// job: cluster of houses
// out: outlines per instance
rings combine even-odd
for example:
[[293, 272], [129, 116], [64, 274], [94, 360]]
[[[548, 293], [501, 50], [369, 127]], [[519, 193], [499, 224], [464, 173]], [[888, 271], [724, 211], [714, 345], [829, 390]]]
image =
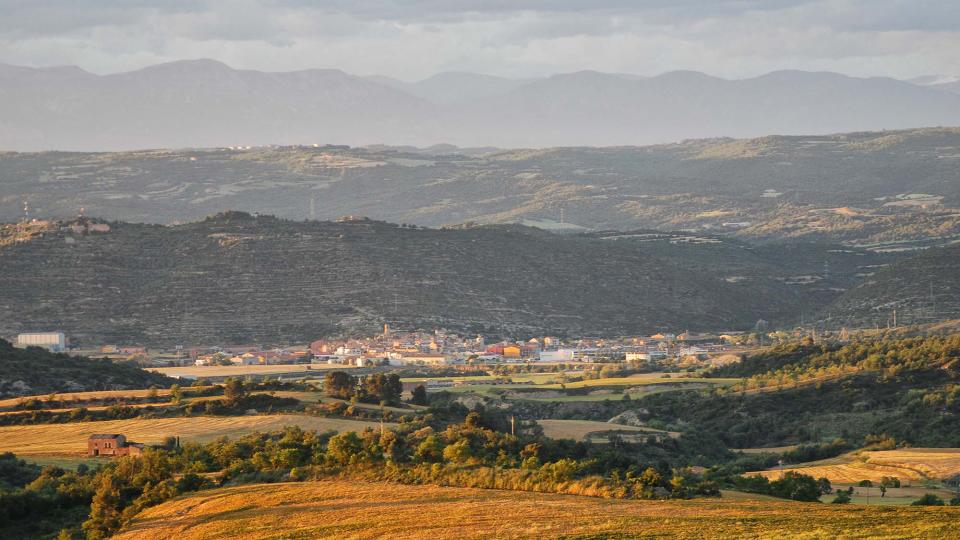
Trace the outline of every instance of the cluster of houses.
[[[170, 351], [149, 350], [142, 346], [103, 345], [95, 353], [126, 358], [137, 356], [160, 365], [235, 366], [317, 363], [339, 364], [363, 367], [383, 365], [397, 366], [418, 365], [485, 364], [520, 362], [551, 362], [556, 363], [617, 361], [638, 362], [660, 361], [675, 358], [702, 359], [725, 350], [739, 338], [739, 334], [700, 334], [689, 332], [678, 334], [661, 333], [650, 336], [609, 339], [563, 339], [553, 336], [544, 336], [522, 341], [504, 341], [488, 344], [483, 336], [465, 337], [441, 330], [430, 332], [393, 332], [386, 324], [382, 333], [367, 338], [349, 339], [320, 339], [307, 344], [276, 348], [265, 348], [254, 344], [207, 347], [178, 347]], [[68, 342], [63, 332], [20, 334], [17, 341], [22, 346], [37, 345], [56, 350], [65, 350]]]

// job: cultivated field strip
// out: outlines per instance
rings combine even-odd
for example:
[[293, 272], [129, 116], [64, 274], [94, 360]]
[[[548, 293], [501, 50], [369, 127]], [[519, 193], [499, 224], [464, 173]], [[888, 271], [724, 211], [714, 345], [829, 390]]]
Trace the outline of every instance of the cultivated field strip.
[[66, 455], [86, 452], [87, 438], [93, 433], [118, 433], [126, 435], [128, 440], [151, 444], [161, 443], [167, 436], [180, 436], [182, 442], [191, 441], [204, 442], [213, 440], [223, 436], [234, 437], [257, 431], [266, 432], [278, 430], [290, 425], [295, 425], [307, 430], [328, 431], [361, 431], [369, 427], [379, 428], [379, 423], [288, 414], [232, 417], [194, 417], [114, 420], [106, 421], [0, 427], [0, 452], [10, 451], [19, 455], [54, 454]]
[[897, 450], [881, 451], [865, 451], [784, 469], [770, 470], [757, 473], [772, 479], [779, 478], [784, 471], [796, 471], [816, 477], [825, 477], [835, 483], [856, 483], [864, 480], [879, 481], [886, 476], [896, 477], [902, 480], [911, 481], [930, 479], [938, 480], [960, 474], [960, 449], [952, 448], [906, 448]]

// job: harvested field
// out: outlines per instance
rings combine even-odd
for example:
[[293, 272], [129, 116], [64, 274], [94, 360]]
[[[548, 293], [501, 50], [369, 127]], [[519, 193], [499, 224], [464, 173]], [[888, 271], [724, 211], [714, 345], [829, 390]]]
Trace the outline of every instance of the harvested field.
[[[21, 402], [32, 399], [46, 401], [48, 397], [53, 396], [54, 401], [88, 401], [108, 399], [145, 398], [150, 395], [151, 389], [137, 389], [135, 390], [118, 390], [58, 393], [41, 395], [25, 396], [0, 400], [0, 409], [7, 409], [15, 407]], [[193, 394], [210, 387], [200, 387], [184, 386], [182, 389], [185, 397], [189, 397]], [[158, 397], [170, 396], [170, 388], [160, 388], [155, 390]]]
[[267, 484], [223, 488], [186, 495], [141, 512], [116, 539], [131, 540], [163, 538], [192, 539], [329, 538], [371, 539], [386, 538], [423, 539], [540, 538], [614, 538], [657, 537], [700, 539], [767, 538], [941, 538], [951, 537], [960, 518], [960, 508], [870, 507], [777, 501], [704, 499], [683, 501], [624, 501], [575, 496], [428, 486], [412, 486], [345, 481]]
[[172, 377], [187, 378], [206, 378], [268, 375], [301, 374], [308, 375], [315, 371], [324, 371], [333, 369], [340, 370], [349, 370], [354, 366], [323, 364], [264, 365], [233, 366], [193, 366], [158, 368], [148, 368], [148, 371], [152, 371]]
[[216, 417], [212, 416], [171, 418], [114, 420], [106, 421], [0, 427], [0, 452], [10, 451], [20, 455], [60, 455], [81, 454], [86, 452], [87, 437], [95, 433], [122, 433], [131, 441], [152, 444], [161, 443], [166, 436], [179, 436], [184, 441], [207, 442], [222, 436], [235, 437], [256, 431], [267, 432], [281, 429], [289, 425], [296, 425], [309, 430], [361, 431], [368, 427], [379, 428], [379, 423], [288, 414], [230, 417]]
[[536, 422], [543, 428], [545, 436], [556, 439], [571, 439], [581, 441], [587, 439], [590, 434], [602, 435], [614, 431], [619, 431], [668, 435], [672, 437], [679, 436], [679, 433], [663, 431], [651, 428], [623, 425], [597, 421], [582, 420], [543, 419]]
[[[853, 484], [863, 480], [879, 481], [885, 476], [898, 477], [901, 481], [940, 480], [960, 473], [960, 449], [952, 448], [907, 448], [887, 451], [863, 451], [783, 469], [783, 471], [796, 471], [816, 477], [827, 477], [831, 482]], [[763, 471], [756, 473], [771, 478], [778, 478], [782, 473], [781, 469]]]

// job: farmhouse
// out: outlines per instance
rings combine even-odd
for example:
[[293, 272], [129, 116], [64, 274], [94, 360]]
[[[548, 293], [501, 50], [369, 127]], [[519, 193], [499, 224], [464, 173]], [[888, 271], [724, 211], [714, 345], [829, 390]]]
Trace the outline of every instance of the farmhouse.
[[88, 439], [88, 456], [141, 456], [144, 446], [143, 444], [127, 441], [125, 436], [121, 434], [93, 434]]

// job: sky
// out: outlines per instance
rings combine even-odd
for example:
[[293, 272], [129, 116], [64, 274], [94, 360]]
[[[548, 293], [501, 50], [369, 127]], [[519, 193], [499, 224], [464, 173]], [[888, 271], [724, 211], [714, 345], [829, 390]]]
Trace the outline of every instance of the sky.
[[652, 75], [674, 70], [696, 70], [727, 78], [745, 78], [781, 69], [842, 72], [850, 75], [907, 78], [929, 74], [960, 75], [960, 0], [416, 0], [98, 0], [0, 0], [0, 63], [37, 67], [71, 65], [102, 74], [126, 71], [168, 61], [201, 58], [217, 59], [236, 68], [281, 71], [315, 68], [337, 68], [358, 75], [378, 74], [414, 81], [443, 71], [467, 71], [519, 78], [585, 70]]

